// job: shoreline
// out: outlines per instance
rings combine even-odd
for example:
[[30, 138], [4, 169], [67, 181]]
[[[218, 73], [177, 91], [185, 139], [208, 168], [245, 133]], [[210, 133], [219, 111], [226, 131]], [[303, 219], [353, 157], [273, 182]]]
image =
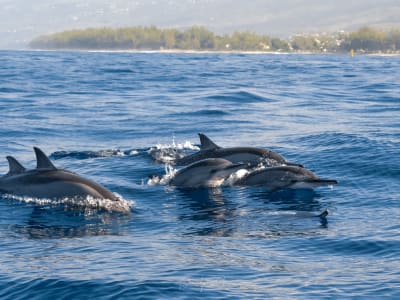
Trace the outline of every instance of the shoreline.
[[[263, 55], [261, 54], [268, 55], [331, 55], [350, 56], [350, 54], [345, 52], [323, 52], [301, 51], [286, 52], [274, 51], [252, 51], [234, 50], [230, 51], [226, 50], [193, 50], [171, 49], [150, 50], [132, 49], [123, 49], [119, 50], [107, 49], [0, 49], [0, 51], [22, 51], [53, 52], [75, 52], [98, 53], [142, 53], [157, 54], [155, 53], [164, 54], [223, 54], [225, 55], [230, 54], [234, 54]], [[378, 52], [374, 53], [359, 53], [355, 52], [353, 56], [366, 56], [389, 57], [399, 57], [400, 53], [382, 53]]]

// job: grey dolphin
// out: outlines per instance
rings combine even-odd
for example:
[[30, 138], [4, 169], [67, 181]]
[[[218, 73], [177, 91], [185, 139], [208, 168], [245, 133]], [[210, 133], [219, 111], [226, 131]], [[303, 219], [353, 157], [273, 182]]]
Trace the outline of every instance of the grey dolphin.
[[56, 168], [45, 154], [38, 148], [34, 147], [37, 160], [37, 168], [32, 170], [26, 170], [14, 157], [6, 156], [9, 163], [9, 172], [0, 178], [0, 192], [20, 196], [24, 196], [36, 198], [56, 199], [75, 198], [84, 198], [90, 196], [96, 199], [106, 199], [118, 202], [119, 198], [102, 186], [90, 180], [84, 178], [72, 172]]
[[337, 180], [322, 179], [310, 171], [302, 167], [290, 166], [280, 166], [276, 167], [271, 167], [257, 170], [249, 173], [242, 178], [236, 181], [235, 184], [240, 185], [261, 185], [266, 187], [271, 190], [286, 189], [284, 188], [295, 189], [312, 189], [318, 187], [337, 184]]
[[227, 160], [219, 158], [214, 158], [212, 159], [205, 159], [194, 163], [178, 171], [170, 181], [169, 184], [175, 186], [189, 188], [214, 187], [221, 185], [224, 181], [227, 178], [233, 173], [239, 170], [244, 168], [244, 164], [234, 164]]
[[246, 163], [252, 166], [259, 164], [261, 162], [269, 162], [273, 164], [279, 164], [301, 166], [301, 165], [289, 162], [279, 154], [271, 150], [253, 147], [237, 147], [223, 148], [217, 145], [212, 141], [206, 135], [199, 133], [200, 140], [201, 144], [200, 151], [188, 156], [174, 160], [176, 165], [186, 165], [203, 159], [212, 158], [222, 158], [230, 161], [233, 163]]

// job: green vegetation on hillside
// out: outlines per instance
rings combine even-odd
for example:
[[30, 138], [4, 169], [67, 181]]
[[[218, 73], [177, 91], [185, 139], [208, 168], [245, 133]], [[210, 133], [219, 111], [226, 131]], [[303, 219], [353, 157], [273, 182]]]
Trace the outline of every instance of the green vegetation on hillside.
[[248, 32], [235, 32], [229, 35], [217, 35], [203, 27], [195, 26], [183, 31], [175, 29], [160, 29], [152, 25], [151, 27], [105, 28], [91, 28], [80, 30], [70, 30], [38, 37], [29, 44], [30, 48], [41, 49], [62, 49], [113, 50], [166, 50], [170, 49], [189, 50], [236, 51], [281, 51], [340, 52], [352, 50], [363, 52], [400, 52], [400, 30], [394, 30], [387, 32], [368, 27], [364, 27], [355, 32], [334, 34], [314, 35], [297, 35], [287, 40], [272, 37]]
[[348, 50], [353, 49], [358, 51], [375, 52], [379, 51], [386, 52], [391, 51], [393, 52], [400, 51], [400, 29], [392, 30], [388, 32], [367, 27], [363, 27], [357, 31], [349, 34], [341, 46], [343, 50]]

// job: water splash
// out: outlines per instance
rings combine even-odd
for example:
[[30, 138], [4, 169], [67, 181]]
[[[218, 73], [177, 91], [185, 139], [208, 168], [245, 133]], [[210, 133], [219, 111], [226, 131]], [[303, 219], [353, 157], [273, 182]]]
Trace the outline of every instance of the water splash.
[[174, 168], [171, 165], [167, 164], [165, 166], [165, 175], [153, 175], [149, 178], [147, 183], [149, 186], [162, 185], [167, 185], [173, 178], [178, 171], [178, 170]]
[[187, 150], [198, 151], [200, 148], [189, 141], [185, 141], [185, 142], [176, 144], [174, 136], [173, 138], [172, 144], [157, 144], [156, 146], [152, 147], [147, 151], [150, 156], [155, 160], [162, 163], [168, 163], [173, 164], [177, 159], [181, 159], [187, 155]]

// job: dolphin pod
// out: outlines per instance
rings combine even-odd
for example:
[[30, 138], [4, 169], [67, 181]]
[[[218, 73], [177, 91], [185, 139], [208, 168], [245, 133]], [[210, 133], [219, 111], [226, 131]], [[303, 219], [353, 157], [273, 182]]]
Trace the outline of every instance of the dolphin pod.
[[[187, 167], [182, 169], [177, 173], [179, 180], [174, 180], [174, 177], [169, 183], [173, 185], [188, 187], [192, 182], [197, 181], [190, 187], [206, 186], [210, 186], [208, 179], [212, 179], [212, 173], [213, 167], [207, 162], [211, 159], [221, 159], [235, 164], [238, 168], [232, 168], [230, 173], [225, 171], [225, 180], [239, 169], [244, 169], [248, 172], [230, 182], [234, 185], [242, 185], [251, 186], [256, 185], [263, 186], [272, 191], [280, 189], [311, 189], [323, 186], [329, 186], [339, 183], [335, 180], [325, 179], [320, 178], [300, 164], [288, 162], [284, 157], [279, 154], [268, 149], [257, 148], [253, 147], [240, 147], [222, 148], [216, 144], [209, 138], [205, 134], [199, 133], [200, 141], [200, 151], [182, 158], [176, 159], [175, 164], [180, 165], [184, 165], [191, 164]], [[185, 181], [181, 178], [185, 176], [191, 177]], [[203, 184], [198, 184], [201, 179]], [[256, 167], [261, 164], [262, 168]]]
[[[215, 187], [226, 183], [228, 178], [231, 185], [262, 186], [272, 191], [280, 189], [312, 189], [318, 187], [337, 184], [337, 180], [322, 179], [299, 164], [288, 162], [284, 157], [277, 153], [267, 149], [251, 147], [239, 147], [223, 148], [217, 145], [204, 134], [199, 133], [201, 145], [200, 151], [182, 158], [176, 159], [176, 165], [187, 165], [179, 170], [169, 179], [168, 184], [176, 187], [193, 188]], [[0, 178], [0, 193], [37, 198], [57, 199], [74, 198], [72, 199], [91, 197], [95, 199], [106, 199], [116, 203], [120, 198], [102, 186], [88, 179], [82, 177], [70, 171], [56, 168], [46, 155], [39, 148], [34, 147], [38, 166], [32, 170], [28, 170], [24, 167], [12, 156], [7, 156], [9, 167], [9, 172]], [[241, 169], [246, 170], [237, 177]]]
[[175, 165], [187, 165], [200, 160], [210, 158], [222, 158], [230, 161], [233, 163], [245, 163], [250, 165], [248, 166], [254, 166], [260, 163], [266, 163], [270, 165], [284, 165], [303, 166], [299, 164], [289, 162], [281, 155], [271, 150], [253, 147], [236, 147], [224, 148], [217, 145], [209, 138], [205, 134], [199, 133], [200, 143], [200, 151], [190, 155], [175, 160]]
[[55, 199], [76, 198], [85, 198], [89, 196], [98, 199], [107, 199], [113, 201], [117, 201], [120, 199], [111, 192], [97, 183], [82, 177], [70, 171], [56, 168], [46, 155], [38, 148], [34, 147], [37, 161], [37, 168], [32, 170], [26, 170], [13, 156], [6, 156], [9, 163], [9, 172], [0, 178], [0, 192], [13, 195], [37, 198]]

